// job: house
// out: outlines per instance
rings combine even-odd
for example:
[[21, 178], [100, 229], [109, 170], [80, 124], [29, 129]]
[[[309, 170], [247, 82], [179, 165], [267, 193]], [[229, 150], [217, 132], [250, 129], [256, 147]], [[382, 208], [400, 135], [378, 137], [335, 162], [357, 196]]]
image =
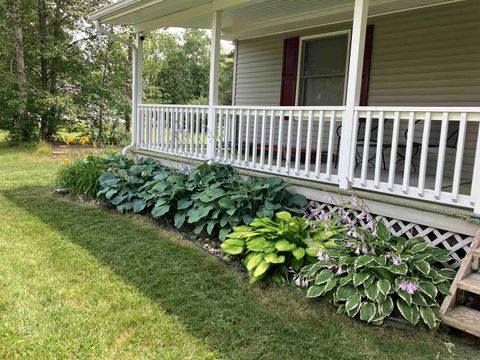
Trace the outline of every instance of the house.
[[[331, 209], [353, 190], [364, 199], [372, 212], [390, 224], [397, 233], [409, 236], [422, 235], [434, 244], [451, 250], [454, 260], [450, 265], [458, 268], [479, 226], [480, 203], [480, 0], [123, 0], [90, 14], [99, 31], [131, 47], [133, 51], [133, 130], [130, 150], [140, 155], [157, 157], [166, 164], [191, 164], [197, 161], [213, 160], [230, 163], [246, 173], [283, 176], [298, 191]], [[212, 30], [209, 106], [144, 104], [142, 100], [142, 41], [149, 31], [169, 26]], [[223, 37], [235, 43], [233, 106], [218, 106], [218, 89], [220, 41]], [[137, 40], [132, 44], [105, 29], [104, 24], [132, 25]]]

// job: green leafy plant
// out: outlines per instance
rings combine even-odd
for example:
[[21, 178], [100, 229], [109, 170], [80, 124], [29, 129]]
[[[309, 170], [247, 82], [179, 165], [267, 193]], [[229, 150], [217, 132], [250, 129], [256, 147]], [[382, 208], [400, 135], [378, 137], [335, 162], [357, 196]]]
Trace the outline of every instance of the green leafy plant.
[[56, 174], [56, 185], [66, 190], [74, 196], [82, 196], [86, 198], [94, 198], [100, 189], [100, 183], [99, 179], [102, 173], [113, 163], [119, 159], [116, 157], [111, 157], [107, 158], [96, 156], [89, 156], [85, 158], [64, 163]]
[[98, 198], [109, 202], [115, 206], [120, 213], [127, 211], [133, 211], [137, 213], [142, 211], [148, 206], [147, 196], [144, 185], [153, 178], [154, 174], [161, 169], [159, 162], [149, 159], [141, 159], [135, 163], [133, 160], [123, 158], [118, 162], [110, 166], [99, 178], [100, 188], [97, 194]]
[[220, 239], [224, 240], [226, 236], [233, 228], [243, 224], [249, 224], [253, 218], [273, 217], [275, 211], [288, 211], [298, 214], [307, 202], [306, 198], [299, 194], [292, 194], [286, 190], [286, 185], [280, 178], [274, 177], [266, 179], [251, 177], [243, 178], [229, 166], [219, 173], [219, 167], [215, 172], [215, 176], [205, 175], [205, 169], [199, 168], [203, 175], [193, 174], [193, 178], [201, 178], [203, 186], [197, 186], [197, 190], [191, 197], [192, 203], [190, 207], [184, 209], [188, 224], [195, 224], [195, 232], [200, 233], [205, 230], [209, 234], [218, 230]]
[[456, 272], [447, 268], [440, 269], [433, 266], [439, 262], [447, 262], [450, 258], [447, 251], [428, 245], [422, 237], [416, 237], [409, 240], [391, 235], [388, 229], [383, 223], [379, 222], [376, 227], [376, 235], [362, 229], [357, 229], [358, 238], [349, 238], [337, 243], [337, 247], [331, 250], [326, 258], [303, 268], [298, 276], [308, 288], [307, 297], [312, 298], [324, 295], [337, 306], [340, 311], [351, 317], [359, 316], [361, 320], [374, 324], [382, 324], [385, 318], [393, 313], [402, 317], [415, 326], [421, 320], [430, 328], [435, 328], [439, 322], [439, 306], [441, 298], [449, 293], [450, 283]]
[[287, 212], [280, 212], [275, 214], [274, 219], [264, 218], [253, 220], [249, 226], [236, 227], [233, 232], [227, 235], [228, 239], [222, 243], [221, 248], [228, 254], [236, 255], [241, 254], [247, 255], [244, 261], [246, 267], [250, 275], [250, 281], [253, 283], [270, 275], [274, 281], [284, 283], [291, 280], [291, 270], [299, 270], [304, 264], [314, 262], [319, 253], [324, 253], [326, 249], [335, 245], [334, 239], [343, 232], [343, 228], [328, 228], [328, 222], [310, 222], [302, 217], [294, 216]]

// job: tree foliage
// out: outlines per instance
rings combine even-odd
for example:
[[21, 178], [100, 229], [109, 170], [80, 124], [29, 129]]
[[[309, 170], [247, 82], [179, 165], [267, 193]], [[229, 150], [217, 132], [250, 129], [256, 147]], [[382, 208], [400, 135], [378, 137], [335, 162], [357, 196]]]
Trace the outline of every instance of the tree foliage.
[[[0, 82], [0, 127], [9, 131], [9, 139], [13, 142], [28, 142], [41, 137], [47, 140], [55, 140], [60, 130], [80, 132], [101, 143], [116, 142], [130, 130], [131, 66], [131, 55], [126, 47], [96, 32], [93, 26], [86, 18], [88, 13], [110, 2], [106, 0], [87, 0], [83, 1], [63, 0], [0, 0], [0, 8], [5, 15], [0, 20], [0, 27], [3, 35], [0, 41]], [[144, 90], [145, 102], [168, 103], [206, 103], [208, 96], [209, 62], [209, 36], [205, 31], [189, 30], [182, 32], [171, 32], [164, 29], [147, 34], [144, 49]], [[222, 97], [220, 101], [228, 104], [231, 100], [232, 54], [222, 54], [221, 75]], [[131, 28], [113, 27], [109, 29], [132, 41]], [[19, 33], [23, 41], [19, 43]]]

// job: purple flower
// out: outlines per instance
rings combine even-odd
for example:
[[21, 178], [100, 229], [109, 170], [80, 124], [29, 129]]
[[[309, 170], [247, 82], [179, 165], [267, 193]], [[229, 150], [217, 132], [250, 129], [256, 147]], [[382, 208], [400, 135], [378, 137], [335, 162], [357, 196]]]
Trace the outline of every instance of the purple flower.
[[346, 242], [345, 246], [350, 248], [354, 246], [354, 243], [350, 241], [349, 241], [347, 242]]
[[335, 274], [338, 275], [339, 275], [343, 274], [343, 271], [342, 266], [339, 266]]
[[325, 255], [322, 250], [320, 250], [317, 255], [317, 259], [321, 261], [329, 261], [330, 259], [329, 255], [325, 253]]
[[294, 277], [295, 284], [300, 287], [307, 287], [309, 283], [309, 280], [306, 278], [302, 277], [298, 274], [297, 273]]
[[398, 265], [402, 263], [402, 260], [400, 256], [392, 256], [392, 261], [394, 265]]
[[399, 286], [402, 290], [410, 294], [414, 294], [417, 290], [419, 287], [418, 283], [410, 281], [404, 280], [402, 279]]
[[362, 254], [364, 254], [364, 255], [369, 253], [368, 248], [364, 246], [361, 250]]
[[360, 255], [360, 249], [358, 246], [356, 250], [355, 249], [355, 254], [358, 255]]
[[356, 209], [358, 209], [360, 207], [360, 203], [357, 196], [355, 195], [351, 197], [351, 206]]

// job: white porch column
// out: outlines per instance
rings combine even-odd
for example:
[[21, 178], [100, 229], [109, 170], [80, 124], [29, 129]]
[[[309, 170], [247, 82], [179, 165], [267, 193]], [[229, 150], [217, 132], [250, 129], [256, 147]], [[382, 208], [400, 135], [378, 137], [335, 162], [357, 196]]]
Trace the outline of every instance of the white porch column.
[[343, 117], [339, 158], [339, 174], [340, 188], [345, 189], [349, 189], [349, 170], [352, 164], [355, 160], [355, 154], [352, 159], [351, 152], [355, 133], [353, 128], [354, 118], [354, 107], [359, 105], [360, 99], [362, 76], [364, 56], [365, 42], [367, 25], [369, 0], [355, 0], [354, 10], [353, 25], [351, 40], [350, 59], [348, 77], [346, 101], [346, 109]]
[[210, 67], [209, 92], [208, 130], [207, 132], [208, 136], [207, 158], [212, 160], [215, 156], [215, 140], [217, 135], [216, 132], [216, 122], [214, 106], [218, 105], [219, 77], [220, 51], [221, 27], [221, 11], [219, 10], [212, 13], [212, 25]]
[[140, 141], [141, 141], [139, 129], [139, 119], [137, 106], [143, 102], [143, 34], [137, 32], [135, 39], [134, 47], [132, 49], [132, 102], [131, 125], [131, 131], [132, 143], [134, 146], [139, 145]]
[[474, 164], [473, 178], [471, 191], [474, 204], [474, 212], [476, 215], [480, 215], [480, 125], [479, 127], [477, 138], [477, 145], [475, 157]]

